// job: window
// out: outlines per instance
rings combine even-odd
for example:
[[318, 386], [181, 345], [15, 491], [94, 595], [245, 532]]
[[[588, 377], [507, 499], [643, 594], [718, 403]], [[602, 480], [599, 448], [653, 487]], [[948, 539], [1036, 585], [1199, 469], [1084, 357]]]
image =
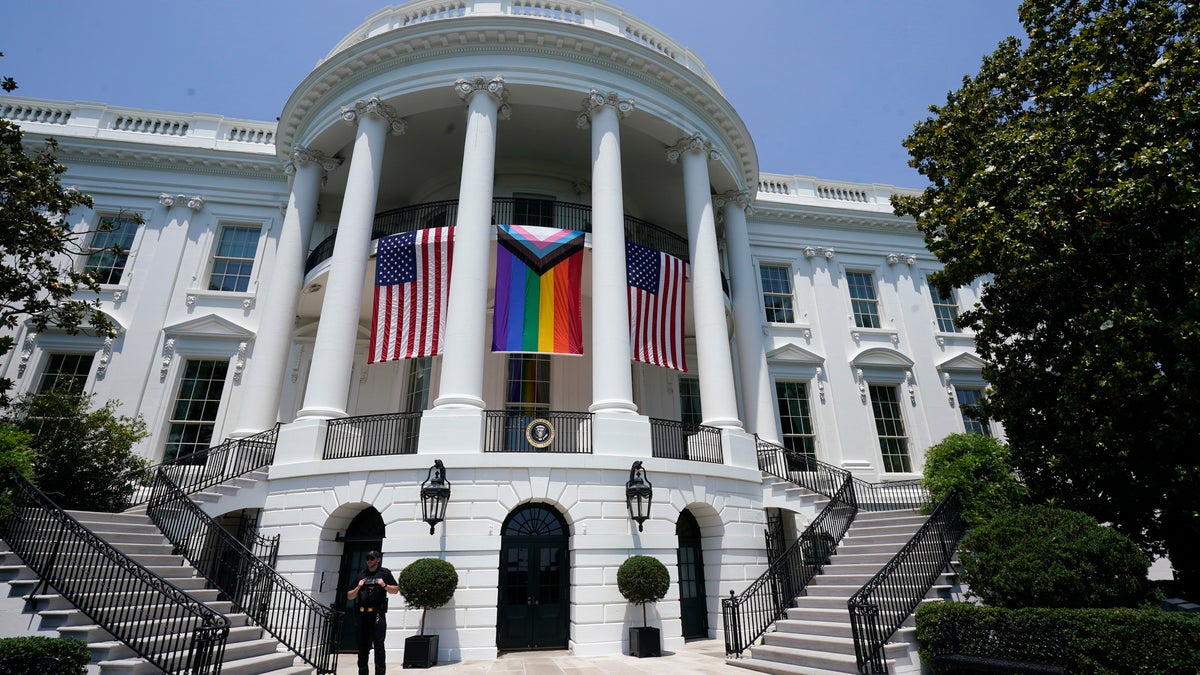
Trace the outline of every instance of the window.
[[37, 389], [37, 393], [45, 393], [51, 391], [57, 391], [78, 394], [83, 393], [87, 378], [91, 370], [94, 359], [94, 354], [78, 354], [50, 353], [48, 357], [46, 366], [42, 373]]
[[120, 282], [137, 229], [137, 223], [129, 218], [101, 217], [96, 231], [92, 237], [84, 271], [92, 276], [101, 284], [116, 284]]
[[701, 405], [698, 378], [692, 377], [679, 377], [680, 421], [685, 425], [701, 425], [703, 419], [701, 411]]
[[409, 361], [409, 370], [404, 403], [404, 410], [408, 412], [421, 412], [427, 408], [432, 364], [432, 357], [427, 356], [415, 358]]
[[515, 196], [513, 202], [513, 213], [512, 224], [532, 226], [554, 227], [555, 223], [554, 213], [555, 201], [551, 199], [537, 198], [531, 198]]
[[977, 406], [981, 403], [983, 396], [982, 390], [977, 388], [967, 388], [955, 387], [956, 396], [966, 432], [971, 433], [976, 433], [991, 436], [990, 430], [984, 419], [977, 416], [978, 410]]
[[511, 354], [508, 359], [508, 366], [506, 396], [506, 409], [522, 411], [544, 410], [549, 408], [550, 398], [550, 355], [538, 354]]
[[776, 381], [776, 392], [783, 445], [793, 452], [811, 459], [816, 459], [815, 446], [815, 435], [811, 419], [807, 387], [803, 382]]
[[872, 272], [847, 272], [847, 278], [855, 325], [859, 328], [881, 328], [879, 313], [878, 302], [875, 290]]
[[168, 437], [164, 453], [164, 462], [202, 450], [210, 447], [228, 369], [228, 361], [208, 360], [187, 360], [184, 373], [170, 419]]
[[956, 324], [958, 313], [957, 299], [955, 293], [952, 289], [948, 297], [942, 295], [931, 282], [929, 287], [939, 332], [957, 333], [961, 331]]
[[869, 385], [869, 392], [882, 455], [884, 471], [889, 473], [900, 472], [911, 472], [911, 462], [908, 451], [907, 438], [898, 397], [898, 388], [893, 385]]
[[790, 269], [787, 265], [769, 264], [760, 264], [760, 276], [762, 284], [764, 304], [767, 321], [773, 323], [795, 323]]
[[237, 226], [224, 226], [221, 231], [219, 242], [213, 259], [212, 272], [207, 290], [221, 291], [244, 292], [248, 289], [261, 230], [257, 227]]

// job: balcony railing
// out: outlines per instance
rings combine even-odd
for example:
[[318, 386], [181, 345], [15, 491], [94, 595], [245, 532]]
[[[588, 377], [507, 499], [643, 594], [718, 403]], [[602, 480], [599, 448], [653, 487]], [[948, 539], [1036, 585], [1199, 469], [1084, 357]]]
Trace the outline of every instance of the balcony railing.
[[543, 410], [486, 410], [484, 424], [484, 452], [592, 453], [592, 413], [586, 413]]
[[[515, 198], [494, 198], [491, 223], [554, 227], [591, 233], [591, 206], [551, 200], [535, 200]], [[372, 231], [372, 239], [430, 228], [455, 225], [459, 200], [446, 200], [415, 205], [380, 213], [375, 216]], [[689, 259], [686, 239], [654, 224], [627, 215], [623, 218], [626, 241], [667, 253], [685, 261]], [[336, 235], [336, 231], [317, 245], [307, 257], [305, 274], [332, 256]]]
[[685, 424], [679, 421], [655, 418], [651, 418], [652, 456], [656, 458], [678, 459], [723, 464], [720, 428], [694, 424]]
[[421, 412], [412, 412], [350, 417], [329, 421], [322, 459], [329, 459], [406, 454], [416, 454], [420, 428]]

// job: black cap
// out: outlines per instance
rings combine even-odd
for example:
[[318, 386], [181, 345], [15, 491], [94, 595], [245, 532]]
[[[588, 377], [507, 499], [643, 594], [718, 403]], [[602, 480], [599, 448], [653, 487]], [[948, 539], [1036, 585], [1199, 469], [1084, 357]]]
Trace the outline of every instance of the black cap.
[[366, 558], [380, 558], [382, 557], [379, 551], [372, 550], [366, 553]]

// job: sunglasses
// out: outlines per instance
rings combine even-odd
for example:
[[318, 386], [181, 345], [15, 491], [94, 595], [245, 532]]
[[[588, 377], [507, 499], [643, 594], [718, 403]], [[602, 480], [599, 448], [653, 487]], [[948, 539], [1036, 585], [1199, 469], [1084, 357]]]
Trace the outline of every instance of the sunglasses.
[[377, 560], [378, 558], [378, 556], [368, 556], [367, 555], [366, 560], [370, 561], [371, 560]]

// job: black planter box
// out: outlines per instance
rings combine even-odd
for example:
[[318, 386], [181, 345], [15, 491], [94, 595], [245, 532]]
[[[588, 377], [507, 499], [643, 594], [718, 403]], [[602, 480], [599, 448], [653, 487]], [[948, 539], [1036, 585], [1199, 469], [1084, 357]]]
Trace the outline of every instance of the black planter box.
[[427, 668], [437, 665], [439, 635], [417, 635], [406, 638], [405, 642], [403, 660], [403, 668]]
[[630, 628], [629, 636], [630, 656], [639, 657], [661, 657], [661, 647], [660, 632], [658, 628], [650, 627], [641, 627], [637, 628]]

